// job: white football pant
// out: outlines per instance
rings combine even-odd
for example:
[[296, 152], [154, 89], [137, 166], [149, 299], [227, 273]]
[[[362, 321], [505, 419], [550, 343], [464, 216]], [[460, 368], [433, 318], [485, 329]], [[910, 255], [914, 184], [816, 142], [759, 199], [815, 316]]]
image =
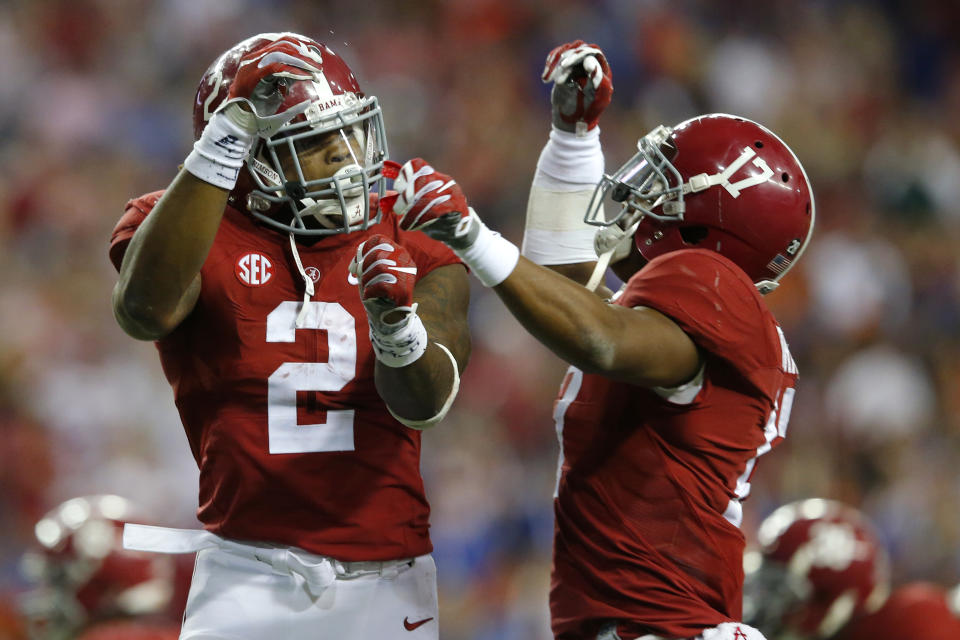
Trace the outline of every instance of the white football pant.
[[435, 564], [431, 555], [386, 562], [342, 562], [289, 547], [242, 543], [224, 539], [204, 531], [175, 530], [139, 525], [126, 525], [124, 544], [128, 548], [171, 553], [199, 549], [179, 640], [380, 640], [438, 640], [438, 609]]

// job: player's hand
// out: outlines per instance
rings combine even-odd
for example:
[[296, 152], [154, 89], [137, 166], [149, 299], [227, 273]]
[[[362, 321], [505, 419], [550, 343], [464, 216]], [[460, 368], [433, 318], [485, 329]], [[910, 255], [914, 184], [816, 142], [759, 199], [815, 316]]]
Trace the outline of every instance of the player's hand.
[[283, 39], [250, 53], [240, 59], [238, 70], [229, 90], [227, 99], [217, 111], [223, 111], [241, 127], [262, 137], [268, 137], [307, 108], [310, 102], [304, 101], [277, 114], [277, 111], [285, 99], [288, 90], [293, 83], [312, 79], [319, 70], [302, 58], [294, 44]]
[[371, 320], [379, 322], [383, 314], [399, 307], [409, 308], [412, 304], [417, 271], [416, 265], [407, 251], [399, 244], [380, 234], [376, 234], [368, 238], [357, 247], [356, 254], [349, 267], [351, 273], [357, 278], [359, 293]]
[[379, 204], [383, 212], [392, 211], [399, 219], [399, 228], [410, 231], [419, 230], [432, 238], [448, 245], [484, 285], [490, 287], [498, 285], [509, 276], [518, 263], [519, 251], [517, 247], [485, 226], [467, 202], [462, 190], [450, 176], [437, 172], [422, 159], [416, 158], [407, 162], [398, 169], [394, 163], [385, 166], [384, 175], [394, 178], [394, 188], [398, 193], [383, 198]]
[[427, 348], [427, 333], [422, 321], [416, 314], [418, 304], [413, 302], [413, 294], [416, 281], [417, 267], [407, 251], [400, 244], [382, 235], [376, 234], [368, 238], [357, 247], [356, 254], [349, 267], [350, 272], [357, 278], [360, 296], [366, 310], [370, 329], [371, 345], [378, 361], [395, 368], [409, 365], [421, 357]]
[[554, 83], [551, 96], [553, 123], [558, 129], [570, 132], [583, 132], [596, 128], [600, 116], [610, 103], [613, 91], [611, 70], [602, 51], [597, 45], [587, 44], [580, 39], [557, 47], [548, 54], [542, 76], [543, 83]]
[[468, 204], [462, 189], [450, 176], [437, 172], [420, 157], [402, 164], [392, 186], [398, 193], [396, 197], [382, 200], [381, 207], [391, 207], [398, 218], [402, 229], [410, 231], [421, 231], [432, 238], [442, 242], [455, 249], [466, 249], [475, 241], [479, 228], [479, 220]]

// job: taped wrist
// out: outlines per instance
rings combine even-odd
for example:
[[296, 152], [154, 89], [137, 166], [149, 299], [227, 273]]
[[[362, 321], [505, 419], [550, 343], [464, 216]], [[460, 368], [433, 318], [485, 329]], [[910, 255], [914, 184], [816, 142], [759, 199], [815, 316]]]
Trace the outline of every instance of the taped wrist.
[[487, 227], [471, 209], [470, 214], [474, 220], [473, 224], [477, 226], [476, 238], [472, 244], [463, 249], [454, 249], [455, 254], [468, 266], [484, 286], [493, 287], [504, 281], [516, 267], [520, 254], [519, 249], [515, 245]]
[[236, 123], [225, 112], [218, 112], [213, 115], [200, 137], [194, 144], [193, 149], [184, 162], [184, 168], [199, 179], [229, 191], [235, 186], [240, 170], [257, 136]]
[[540, 157], [528, 200], [522, 253], [534, 262], [543, 265], [565, 264], [595, 261], [597, 256], [593, 249], [595, 229], [583, 221], [596, 185], [602, 177], [604, 162], [599, 137], [599, 127], [589, 131], [584, 138], [554, 127]]
[[[376, 319], [368, 315], [371, 342], [376, 358], [385, 365], [394, 368], [404, 367], [418, 360], [426, 351], [428, 342], [426, 329], [416, 312], [418, 304], [407, 307], [395, 307], [379, 313]], [[408, 312], [395, 322], [387, 322], [384, 317], [396, 311]]]
[[538, 186], [535, 182], [531, 187], [527, 208], [526, 222], [521, 253], [537, 264], [546, 265], [565, 264], [596, 261], [597, 255], [594, 250], [594, 239], [597, 229], [585, 223], [583, 219], [593, 194], [593, 190], [573, 191], [554, 191]]

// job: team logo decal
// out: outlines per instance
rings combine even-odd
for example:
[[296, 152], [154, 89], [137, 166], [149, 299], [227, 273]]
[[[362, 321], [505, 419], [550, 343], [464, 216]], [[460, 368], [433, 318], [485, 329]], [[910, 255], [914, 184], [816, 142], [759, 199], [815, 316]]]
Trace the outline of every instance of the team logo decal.
[[313, 266], [309, 266], [304, 269], [306, 274], [314, 283], [318, 282], [321, 276], [319, 269]]
[[238, 259], [235, 268], [235, 272], [239, 280], [248, 287], [258, 287], [266, 284], [273, 279], [273, 264], [271, 259], [267, 255], [257, 252], [251, 252], [243, 255]]

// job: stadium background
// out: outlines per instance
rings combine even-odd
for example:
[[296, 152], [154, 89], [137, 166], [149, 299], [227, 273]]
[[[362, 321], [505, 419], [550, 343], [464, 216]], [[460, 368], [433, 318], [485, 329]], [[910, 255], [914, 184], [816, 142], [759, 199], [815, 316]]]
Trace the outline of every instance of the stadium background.
[[[400, 2], [272, 2], [252, 0], [9, 0], [0, 4], [0, 443], [0, 590], [6, 598], [26, 587], [16, 568], [39, 516], [66, 497], [97, 492], [120, 493], [144, 505], [160, 525], [195, 526], [196, 473], [152, 345], [125, 338], [111, 316], [109, 298], [115, 275], [105, 253], [110, 232], [128, 197], [166, 185], [192, 144], [190, 118], [195, 85], [210, 60], [232, 43], [254, 32], [291, 29], [325, 41], [352, 66], [365, 90], [382, 100], [392, 158], [402, 161], [418, 154], [456, 177], [485, 221], [519, 243], [528, 186], [549, 126], [548, 89], [538, 81], [545, 53], [555, 45], [578, 37], [602, 45], [614, 70], [615, 101], [601, 122], [609, 169], [630, 155], [638, 136], [660, 123], [672, 124], [699, 112], [726, 111], [754, 118], [778, 132], [805, 163], [817, 196], [817, 228], [811, 250], [782, 288], [769, 297], [799, 364], [801, 380], [787, 442], [761, 462], [746, 509], [748, 538], [761, 518], [783, 501], [810, 496], [834, 497], [861, 506], [875, 519], [893, 556], [895, 580], [924, 577], [952, 585], [960, 578], [960, 363], [957, 359], [960, 311], [960, 4], [931, 1], [675, 2], [652, 0], [476, 0]], [[471, 313], [475, 349], [457, 404], [444, 425], [425, 437], [423, 468], [433, 509], [433, 533], [440, 572], [442, 637], [451, 640], [544, 638], [556, 452], [550, 405], [564, 367], [518, 328], [491, 293], [476, 288]]]

